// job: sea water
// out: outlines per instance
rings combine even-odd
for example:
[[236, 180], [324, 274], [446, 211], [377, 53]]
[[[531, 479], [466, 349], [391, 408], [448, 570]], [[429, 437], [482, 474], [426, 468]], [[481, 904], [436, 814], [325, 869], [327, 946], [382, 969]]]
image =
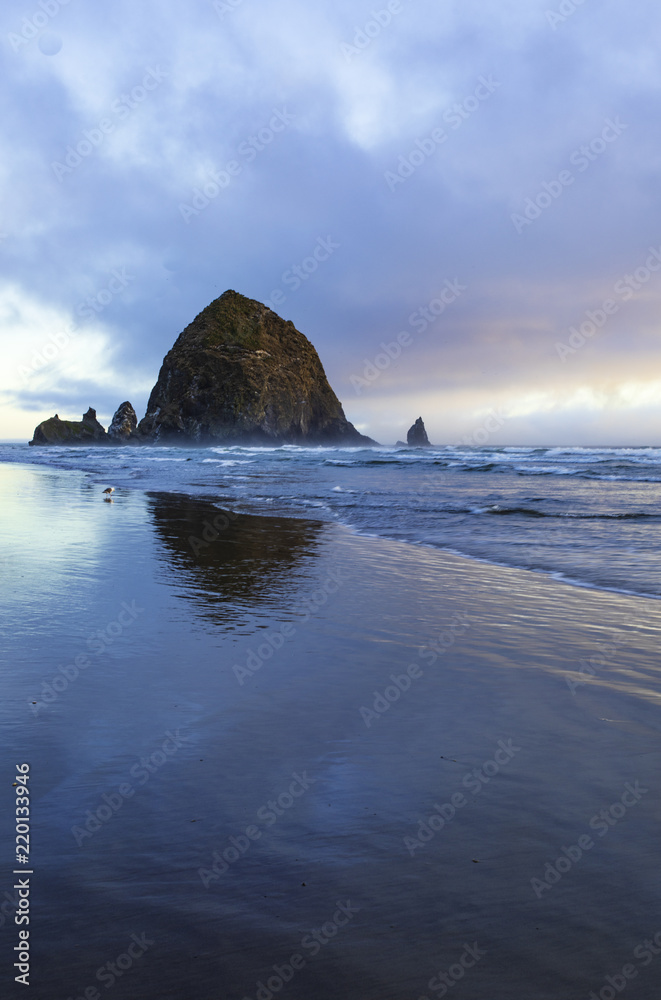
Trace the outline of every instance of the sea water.
[[276, 448], [222, 447], [196, 448], [166, 447], [30, 447], [20, 444], [0, 444], [0, 462], [26, 462], [84, 471], [91, 489], [105, 488], [182, 493], [203, 498], [235, 511], [337, 521], [361, 533], [432, 546], [493, 563], [547, 573], [577, 584], [649, 596], [661, 596], [661, 448], [501, 447], [362, 448], [354, 449], [284, 446]]

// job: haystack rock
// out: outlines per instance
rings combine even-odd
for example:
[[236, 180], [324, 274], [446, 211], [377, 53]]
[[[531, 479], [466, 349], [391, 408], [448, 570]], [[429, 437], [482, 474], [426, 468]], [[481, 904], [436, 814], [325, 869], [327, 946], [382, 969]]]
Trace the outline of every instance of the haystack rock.
[[134, 438], [137, 428], [137, 415], [131, 403], [127, 401], [121, 404], [113, 416], [112, 421], [108, 429], [108, 436], [114, 443], [123, 444]]
[[165, 358], [148, 403], [147, 412], [137, 429], [142, 440], [168, 444], [279, 444], [283, 443], [358, 446], [376, 443], [361, 434], [346, 419], [341, 404], [329, 384], [315, 348], [303, 334], [264, 305], [229, 289], [205, 308], [181, 334]]
[[422, 447], [431, 446], [426, 431], [423, 420], [420, 416], [407, 433], [407, 445], [415, 447]]
[[98, 421], [96, 415], [96, 410], [90, 407], [79, 422], [65, 420], [61, 420], [57, 414], [39, 424], [34, 431], [33, 440], [28, 443], [31, 445], [83, 445], [107, 443], [108, 437], [104, 428]]

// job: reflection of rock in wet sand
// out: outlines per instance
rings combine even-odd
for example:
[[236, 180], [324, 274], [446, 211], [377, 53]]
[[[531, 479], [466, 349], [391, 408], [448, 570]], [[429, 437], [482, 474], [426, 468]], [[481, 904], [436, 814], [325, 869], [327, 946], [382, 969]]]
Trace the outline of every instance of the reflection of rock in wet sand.
[[212, 620], [225, 622], [236, 617], [237, 604], [245, 611], [258, 608], [260, 604], [284, 609], [290, 606], [294, 596], [301, 588], [306, 566], [315, 554], [323, 524], [307, 520], [237, 514], [220, 508], [205, 500], [170, 494], [150, 493], [148, 498], [152, 516], [168, 562], [185, 586], [183, 595], [198, 602]]

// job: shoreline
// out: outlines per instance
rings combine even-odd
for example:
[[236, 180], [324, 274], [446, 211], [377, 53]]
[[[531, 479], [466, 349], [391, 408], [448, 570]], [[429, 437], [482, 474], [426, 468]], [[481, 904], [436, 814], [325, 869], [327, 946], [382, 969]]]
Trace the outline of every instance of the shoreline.
[[371, 533], [341, 522], [337, 522], [344, 528], [359, 537], [370, 538], [377, 540], [397, 542], [400, 544], [427, 548], [438, 553], [445, 554], [476, 563], [499, 568], [537, 575], [560, 584], [572, 587], [606, 593], [619, 594], [623, 596], [657, 601], [661, 599], [661, 595], [645, 593], [597, 584], [565, 576], [560, 571], [514, 566], [483, 557], [465, 553], [455, 549], [442, 547], [426, 541], [393, 539], [387, 536]]
[[[423, 547], [432, 551], [468, 560], [474, 563], [531, 574], [568, 586], [591, 591], [618, 594], [623, 596], [656, 601], [661, 600], [661, 595], [601, 584], [566, 575], [562, 571], [532, 567], [516, 566], [478, 555], [467, 553], [449, 546], [445, 547], [425, 540], [408, 539], [404, 540], [393, 538], [385, 534], [378, 534], [335, 518], [331, 519], [323, 518], [323, 523], [339, 525], [357, 537], [394, 542], [415, 547]], [[170, 492], [173, 497], [182, 497], [192, 501], [199, 500], [204, 501], [210, 499], [204, 494], [190, 493], [184, 486], [179, 490], [164, 490], [153, 487], [132, 484], [127, 486], [121, 486], [123, 490], [145, 495], [155, 492], [164, 493]], [[27, 469], [48, 469], [52, 471], [75, 473], [86, 476], [91, 475], [81, 469], [63, 469], [39, 463], [21, 462], [9, 462], [0, 460], [0, 467], [23, 467]], [[293, 511], [277, 516], [298, 520], [314, 519], [314, 510], [309, 509], [301, 513]], [[268, 512], [262, 508], [242, 511], [246, 516], [269, 516]], [[244, 498], [239, 498], [239, 505], [247, 506]], [[229, 509], [229, 505], [224, 505], [221, 509]], [[129, 445], [121, 446], [116, 447], [133, 448]], [[102, 451], [107, 446], [99, 446]], [[351, 450], [342, 447], [342, 451]], [[175, 447], [170, 445], [163, 447]]]

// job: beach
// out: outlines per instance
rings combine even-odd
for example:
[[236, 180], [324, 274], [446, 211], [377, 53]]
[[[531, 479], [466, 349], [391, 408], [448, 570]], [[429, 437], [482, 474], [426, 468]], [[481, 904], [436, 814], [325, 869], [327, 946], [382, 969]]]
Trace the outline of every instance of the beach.
[[416, 1000], [451, 995], [462, 1000], [577, 1000], [623, 994], [642, 1000], [656, 998], [661, 974], [661, 879], [659, 875], [659, 604], [656, 599], [570, 585], [540, 573], [498, 566], [403, 541], [361, 536], [347, 527], [314, 518], [238, 514], [207, 497], [119, 487], [107, 503], [97, 483], [74, 469], [0, 465], [3, 505], [3, 586], [8, 608], [2, 712], [4, 750], [2, 968], [11, 995], [21, 995], [12, 970], [15, 943], [13, 870], [15, 765], [30, 763], [30, 995], [35, 1000], [121, 998]]

